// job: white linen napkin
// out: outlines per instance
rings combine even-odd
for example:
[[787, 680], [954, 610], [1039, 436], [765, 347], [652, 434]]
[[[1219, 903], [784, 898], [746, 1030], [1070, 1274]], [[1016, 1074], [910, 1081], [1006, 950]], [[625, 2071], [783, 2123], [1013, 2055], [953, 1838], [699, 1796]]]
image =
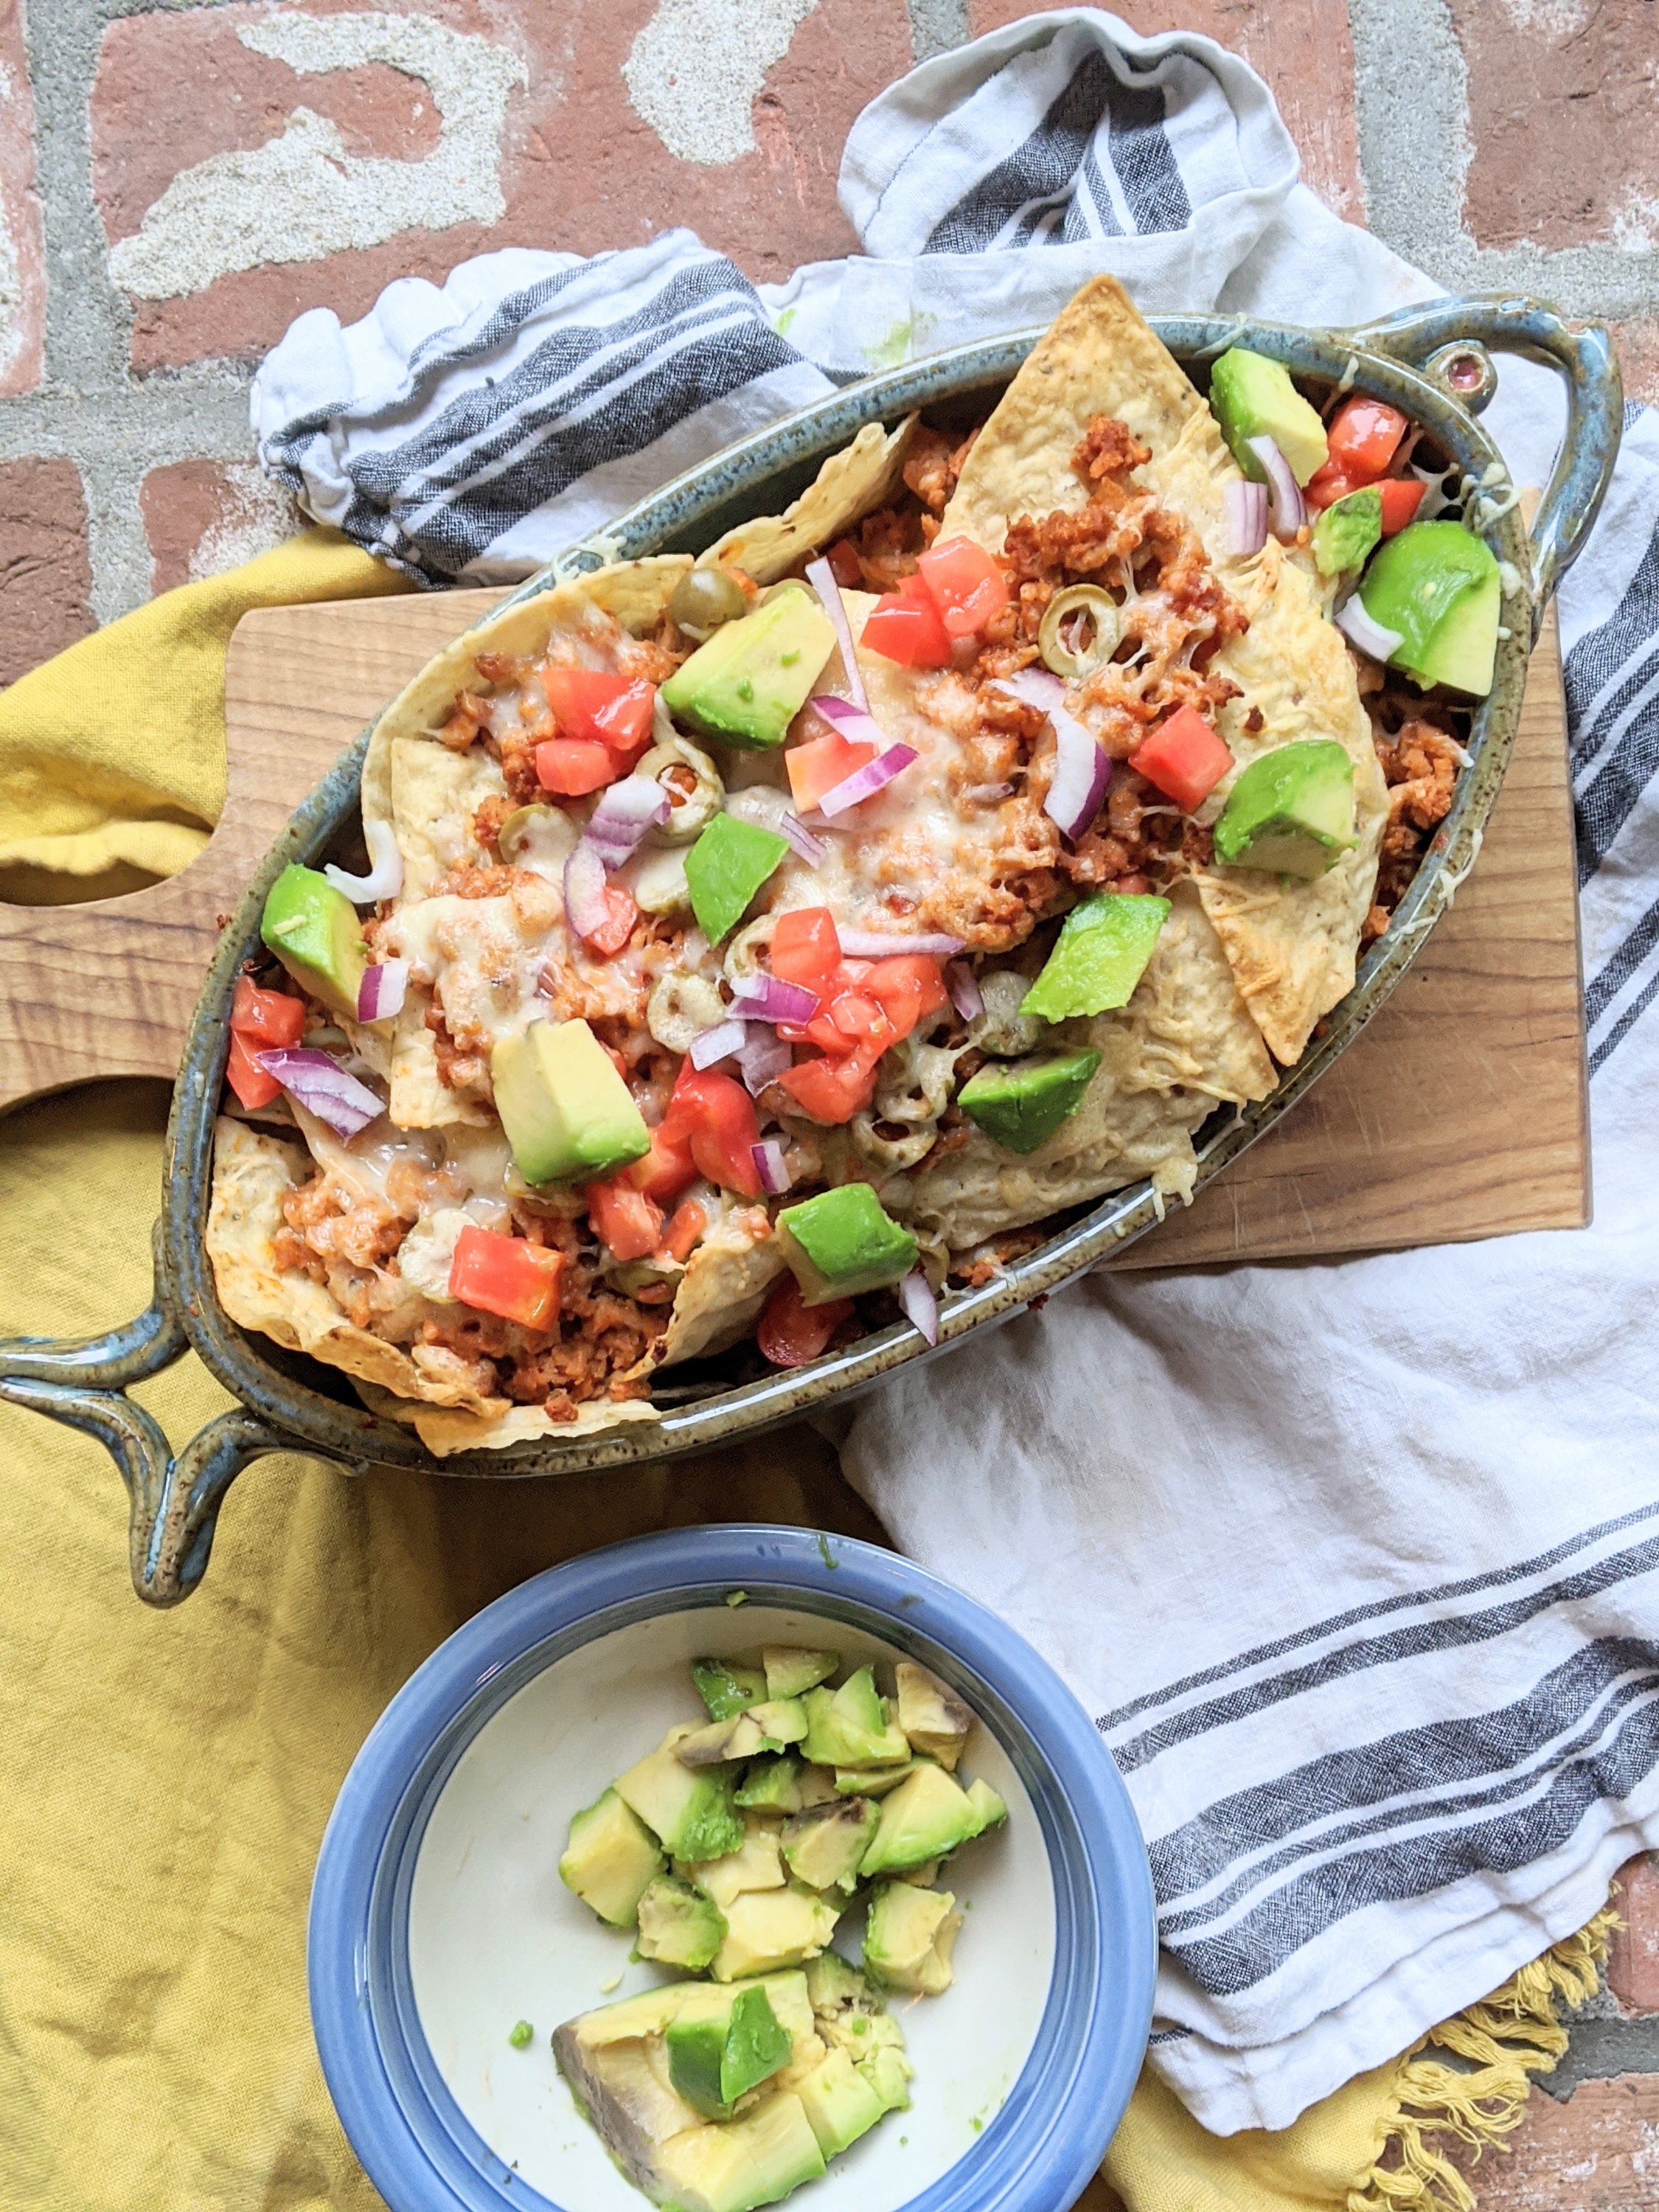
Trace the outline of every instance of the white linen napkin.
[[[1001, 1610], [1057, 1663], [1098, 1721], [1133, 1795], [1152, 1854], [1164, 1947], [1152, 2062], [1212, 2130], [1280, 2126], [1358, 2071], [1382, 2061], [1590, 1917], [1621, 1860], [1659, 1839], [1659, 1420], [1655, 1392], [1659, 917], [1659, 423], [1635, 410], [1605, 517], [1561, 596], [1583, 894], [1598, 1212], [1595, 1228], [1329, 1264], [1091, 1280], [957, 1358], [898, 1378], [859, 1407], [843, 1449], [847, 1469], [908, 1552]], [[259, 372], [252, 407], [263, 457], [317, 514], [430, 582], [522, 575], [695, 459], [852, 376], [975, 336], [1042, 323], [1096, 270], [1115, 270], [1146, 312], [1224, 308], [1328, 325], [1367, 320], [1436, 288], [1310, 194], [1267, 91], [1243, 63], [1195, 34], [1141, 39], [1109, 15], [1068, 9], [1026, 19], [920, 67], [864, 111], [847, 143], [841, 197], [867, 252], [759, 290], [685, 232], [592, 260], [514, 250], [463, 264], [441, 289], [405, 281], [350, 329], [321, 310], [302, 316]], [[1544, 481], [1562, 416], [1547, 371], [1509, 363], [1489, 416], [1517, 481]]]

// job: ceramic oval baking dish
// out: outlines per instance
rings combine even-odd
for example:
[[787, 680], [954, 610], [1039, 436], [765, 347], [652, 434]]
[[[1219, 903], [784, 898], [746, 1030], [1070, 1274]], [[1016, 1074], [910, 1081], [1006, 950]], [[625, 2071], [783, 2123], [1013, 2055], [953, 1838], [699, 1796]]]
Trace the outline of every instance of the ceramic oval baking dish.
[[[267, 887], [288, 862], [316, 863], [354, 823], [367, 732], [295, 812], [224, 931], [187, 1038], [170, 1123], [152, 1305], [125, 1328], [76, 1344], [20, 1340], [0, 1346], [0, 1395], [100, 1437], [117, 1459], [131, 1495], [131, 1556], [135, 1588], [151, 1603], [175, 1603], [201, 1578], [224, 1492], [246, 1464], [272, 1451], [306, 1450], [352, 1469], [386, 1465], [488, 1480], [583, 1473], [705, 1449], [848, 1397], [910, 1361], [932, 1355], [914, 1328], [894, 1325], [805, 1367], [726, 1387], [718, 1381], [659, 1391], [663, 1419], [582, 1439], [432, 1458], [409, 1429], [364, 1410], [344, 1377], [241, 1330], [222, 1310], [204, 1247], [214, 1125], [228, 1043], [228, 1005], [240, 963], [258, 949], [258, 924]], [[1358, 330], [1321, 332], [1224, 317], [1155, 318], [1152, 325], [1179, 361], [1197, 369], [1238, 343], [1274, 357], [1309, 380], [1370, 392], [1402, 408], [1462, 470], [1500, 495], [1486, 537], [1521, 579], [1528, 617], [1501, 637], [1493, 689], [1474, 718], [1470, 767], [1386, 935], [1363, 957], [1355, 986], [1314, 1045], [1267, 1101], [1242, 1110], [1205, 1151], [1200, 1188], [1290, 1109], [1352, 1042], [1400, 980], [1471, 864], [1513, 744], [1530, 647], [1553, 586], [1583, 543], [1609, 479], [1621, 425], [1620, 379], [1605, 328], [1569, 325], [1551, 307], [1522, 298], [1434, 301]], [[606, 538], [609, 557], [702, 549], [740, 520], [780, 509], [863, 424], [935, 404], [993, 401], [1042, 333], [1030, 331], [956, 349], [852, 386], [711, 459], [618, 518]], [[1158, 1203], [1146, 1182], [1109, 1194], [984, 1287], [951, 1294], [943, 1306], [941, 1353], [1054, 1291], [1157, 1224]], [[1501, 458], [1475, 418], [1496, 387], [1489, 351], [1518, 352], [1554, 366], [1566, 382], [1569, 418], [1563, 448], [1529, 536], [1511, 500]], [[173, 1455], [155, 1419], [125, 1395], [126, 1386], [168, 1365], [190, 1346], [240, 1402]], [[502, 603], [513, 604], [603, 557], [578, 547]]]

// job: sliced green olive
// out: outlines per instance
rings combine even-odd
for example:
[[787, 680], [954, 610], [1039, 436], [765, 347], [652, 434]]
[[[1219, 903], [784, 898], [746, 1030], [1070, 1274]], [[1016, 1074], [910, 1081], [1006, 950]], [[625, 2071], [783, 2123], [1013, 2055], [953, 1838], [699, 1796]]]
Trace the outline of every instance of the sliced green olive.
[[1082, 678], [1109, 659], [1119, 641], [1121, 631], [1118, 608], [1107, 592], [1097, 586], [1085, 584], [1066, 587], [1054, 595], [1042, 617], [1037, 639], [1042, 659], [1054, 673], [1073, 679]]
[[678, 845], [692, 843], [725, 802], [725, 786], [710, 757], [675, 732], [672, 741], [655, 744], [639, 761], [634, 773], [657, 781], [670, 800], [669, 820], [647, 833], [651, 845]]
[[695, 567], [681, 579], [668, 603], [667, 611], [673, 623], [687, 635], [702, 642], [717, 628], [747, 613], [750, 599], [732, 572], [716, 565]]

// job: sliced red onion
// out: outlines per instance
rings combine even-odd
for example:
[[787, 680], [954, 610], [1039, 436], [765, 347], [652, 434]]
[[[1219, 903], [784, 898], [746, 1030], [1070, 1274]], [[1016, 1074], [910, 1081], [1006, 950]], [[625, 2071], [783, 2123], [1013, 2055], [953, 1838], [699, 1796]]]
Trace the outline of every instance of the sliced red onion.
[[805, 1024], [817, 1013], [821, 1001], [818, 994], [807, 987], [766, 974], [758, 973], [740, 978], [733, 986], [732, 1014], [739, 1018], [769, 1023]]
[[343, 1138], [350, 1139], [386, 1111], [382, 1101], [329, 1054], [316, 1048], [276, 1048], [256, 1054], [258, 1063], [298, 1103]]
[[787, 840], [798, 857], [808, 866], [817, 868], [826, 857], [829, 848], [823, 840], [813, 834], [794, 812], [787, 810], [779, 817], [778, 830]]
[[751, 1096], [757, 1096], [793, 1062], [791, 1044], [778, 1036], [773, 1027], [759, 1023], [747, 1026], [747, 1039], [737, 1057], [743, 1079]]
[[908, 1317], [930, 1346], [937, 1345], [939, 1340], [939, 1316], [937, 1299], [922, 1268], [918, 1265], [897, 1285], [898, 1298]]
[[1046, 714], [1064, 703], [1065, 686], [1059, 676], [1045, 669], [1032, 665], [1008, 676], [994, 679], [998, 687], [1025, 702], [1039, 708]]
[[866, 763], [822, 795], [817, 810], [830, 820], [875, 795], [919, 757], [915, 749], [902, 743], [890, 745], [878, 758]]
[[689, 1051], [693, 1067], [700, 1072], [742, 1050], [747, 1040], [747, 1030], [744, 1022], [735, 1018], [720, 1023], [702, 1032], [694, 1039]]
[[1305, 502], [1291, 468], [1275, 441], [1263, 434], [1246, 441], [1267, 471], [1271, 495], [1271, 517], [1273, 530], [1282, 538], [1291, 538], [1305, 521]]
[[606, 896], [606, 867], [599, 848], [583, 836], [567, 860], [563, 878], [563, 894], [567, 919], [577, 935], [586, 940], [601, 930], [610, 917]]
[[814, 695], [808, 704], [838, 730], [849, 742], [869, 743], [880, 749], [887, 745], [888, 738], [866, 707], [857, 706], [832, 694]]
[[1389, 629], [1370, 618], [1356, 591], [1335, 615], [1335, 624], [1361, 651], [1380, 662], [1387, 662], [1401, 641], [1401, 634]]
[[364, 833], [370, 861], [369, 872], [360, 877], [348, 872], [331, 864], [325, 864], [322, 872], [327, 881], [355, 904], [362, 905], [395, 897], [403, 885], [403, 861], [391, 823], [376, 821], [364, 824]]
[[647, 830], [667, 821], [672, 808], [668, 795], [653, 778], [633, 775], [605, 788], [583, 831], [583, 841], [596, 848], [608, 874], [621, 866], [634, 853]]
[[1259, 553], [1266, 541], [1268, 524], [1268, 492], [1267, 485], [1244, 480], [1226, 483], [1223, 493], [1225, 525], [1225, 550], [1230, 556], [1242, 557]]
[[1110, 780], [1112, 762], [1088, 728], [1061, 706], [1049, 709], [1049, 719], [1056, 736], [1056, 758], [1054, 775], [1043, 809], [1066, 837], [1075, 842], [1084, 835], [1099, 811]]
[[368, 967], [360, 984], [357, 1005], [357, 1020], [365, 1024], [390, 1019], [401, 1011], [405, 1000], [410, 965], [406, 958], [395, 958]]
[[950, 961], [945, 970], [945, 981], [955, 1009], [963, 1020], [971, 1022], [982, 1013], [984, 1006], [982, 994], [974, 972], [966, 962], [958, 959]]
[[855, 706], [867, 712], [869, 703], [856, 656], [850, 623], [837, 579], [827, 557], [821, 556], [807, 563], [805, 574], [816, 591], [836, 632], [844, 667]]
[[793, 1179], [785, 1163], [783, 1145], [780, 1139], [773, 1138], [761, 1140], [751, 1146], [751, 1156], [763, 1191], [769, 1195], [781, 1195], [790, 1188]]
[[903, 934], [848, 929], [838, 927], [837, 934], [842, 956], [851, 958], [873, 960], [904, 954], [920, 954], [947, 959], [963, 951], [964, 939], [941, 933]]

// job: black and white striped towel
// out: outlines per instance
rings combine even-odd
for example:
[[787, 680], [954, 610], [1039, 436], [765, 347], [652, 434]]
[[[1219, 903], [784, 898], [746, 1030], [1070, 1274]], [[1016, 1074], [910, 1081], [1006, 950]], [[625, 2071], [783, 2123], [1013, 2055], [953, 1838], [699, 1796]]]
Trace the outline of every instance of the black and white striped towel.
[[[1276, 2125], [1490, 1988], [1596, 1910], [1620, 1861], [1659, 1839], [1659, 420], [1634, 410], [1605, 519], [1561, 597], [1582, 869], [1598, 1209], [1595, 1229], [1308, 1267], [1086, 1284], [958, 1361], [896, 1382], [858, 1413], [846, 1463], [906, 1549], [997, 1606], [1048, 1652], [1091, 1708], [1132, 1790], [1152, 1850], [1164, 1940], [1155, 2064], [1212, 2129]], [[869, 257], [809, 268], [761, 293], [685, 233], [596, 259], [512, 251], [465, 264], [445, 285], [395, 284], [360, 325], [304, 316], [262, 369], [252, 403], [263, 456], [317, 514], [431, 581], [520, 575], [693, 459], [854, 375], [974, 335], [1044, 321], [1094, 270], [1115, 269], [1149, 311], [1222, 306], [1328, 325], [1360, 321], [1433, 289], [1370, 236], [1339, 223], [1297, 180], [1297, 157], [1263, 86], [1241, 62], [1195, 35], [1141, 40], [1106, 15], [1034, 16], [921, 68], [866, 110], [848, 142], [841, 191]], [[1491, 416], [1518, 481], [1542, 482], [1561, 417], [1545, 371], [1510, 367]], [[1456, 1097], [1423, 1101], [1455, 1125]]]

